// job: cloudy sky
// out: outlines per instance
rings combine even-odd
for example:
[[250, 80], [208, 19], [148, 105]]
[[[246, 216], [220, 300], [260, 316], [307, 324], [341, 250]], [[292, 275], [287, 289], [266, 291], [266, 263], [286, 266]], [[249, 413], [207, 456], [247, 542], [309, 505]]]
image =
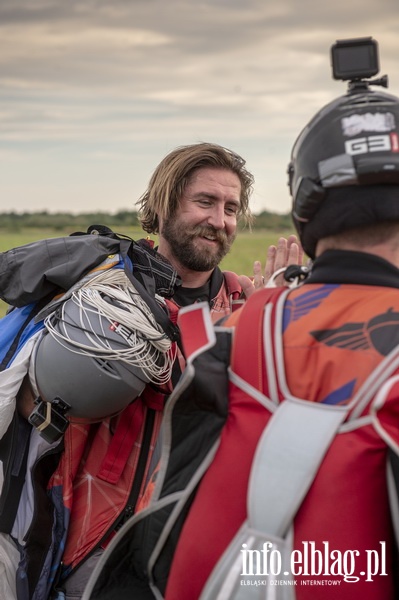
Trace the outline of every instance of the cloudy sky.
[[256, 212], [266, 209], [281, 212], [289, 211], [290, 203], [286, 182], [286, 168], [293, 142], [302, 127], [320, 106], [345, 92], [346, 85], [331, 78], [330, 47], [337, 39], [372, 36], [379, 42], [381, 74], [390, 74], [390, 92], [399, 95], [398, 41], [399, 7], [397, 0], [85, 0], [0, 0], [0, 211], [67, 210], [73, 212], [131, 209], [146, 187], [152, 171], [165, 154], [177, 146], [208, 140], [231, 148], [242, 155], [257, 179], [251, 208]]

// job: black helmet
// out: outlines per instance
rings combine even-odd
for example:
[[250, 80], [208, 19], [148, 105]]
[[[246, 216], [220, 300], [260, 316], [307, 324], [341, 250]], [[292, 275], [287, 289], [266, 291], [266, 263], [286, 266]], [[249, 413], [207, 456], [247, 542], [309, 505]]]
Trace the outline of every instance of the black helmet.
[[319, 111], [300, 134], [294, 145], [288, 170], [290, 191], [293, 199], [292, 217], [304, 250], [313, 259], [317, 243], [321, 238], [363, 225], [395, 219], [399, 221], [399, 99], [393, 95], [366, 89], [351, 92], [333, 101]]

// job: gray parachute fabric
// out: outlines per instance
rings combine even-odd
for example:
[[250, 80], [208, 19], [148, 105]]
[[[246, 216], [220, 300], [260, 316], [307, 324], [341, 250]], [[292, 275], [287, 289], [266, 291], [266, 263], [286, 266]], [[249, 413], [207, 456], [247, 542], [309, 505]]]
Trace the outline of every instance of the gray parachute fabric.
[[37, 301], [51, 293], [56, 293], [58, 289], [67, 290], [87, 272], [99, 264], [110, 255], [120, 252], [120, 242], [107, 236], [87, 234], [83, 235], [45, 239], [15, 248], [0, 254], [0, 299], [13, 306], [18, 307]]

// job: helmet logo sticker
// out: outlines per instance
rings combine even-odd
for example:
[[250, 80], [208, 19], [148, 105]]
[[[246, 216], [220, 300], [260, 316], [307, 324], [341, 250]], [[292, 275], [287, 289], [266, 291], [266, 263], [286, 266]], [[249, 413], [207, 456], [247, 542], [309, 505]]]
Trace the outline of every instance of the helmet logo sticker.
[[388, 132], [393, 130], [396, 128], [394, 115], [390, 112], [382, 113], [374, 113], [356, 114], [343, 118], [341, 122], [343, 134], [348, 137], [358, 135], [363, 132]]
[[128, 341], [132, 339], [134, 337], [135, 333], [128, 327], [123, 325], [116, 321], [113, 321], [109, 327], [109, 331], [113, 331], [121, 336], [124, 340]]
[[345, 141], [345, 152], [350, 155], [364, 154], [364, 153], [385, 151], [388, 152], [399, 152], [399, 143], [398, 136], [395, 132], [388, 135], [384, 135], [363, 137]]

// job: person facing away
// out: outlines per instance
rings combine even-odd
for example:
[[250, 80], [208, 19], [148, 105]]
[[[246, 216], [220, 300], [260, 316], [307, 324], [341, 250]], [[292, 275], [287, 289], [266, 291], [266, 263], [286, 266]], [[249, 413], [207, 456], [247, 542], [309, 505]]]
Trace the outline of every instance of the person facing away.
[[[47, 454], [46, 442], [35, 442], [35, 464], [28, 458], [29, 481], [33, 477], [30, 517], [21, 519], [19, 512], [26, 512], [26, 504], [20, 503], [16, 522], [24, 524], [23, 531], [14, 525], [13, 532], [20, 545], [21, 559], [17, 574], [17, 600], [65, 598], [71, 600], [80, 598], [93, 566], [120, 525], [134, 512], [143, 492], [161, 423], [164, 405], [172, 384], [167, 389], [148, 385], [140, 396], [118, 415], [103, 419], [91, 425], [70, 424], [60, 443]], [[159, 255], [153, 256], [152, 268], [163, 275], [161, 255], [177, 269], [183, 284], [172, 299], [168, 297], [164, 300], [171, 319], [175, 321], [179, 306], [205, 298], [218, 318], [230, 313], [234, 299], [240, 296], [242, 288], [236, 276], [224, 277], [217, 265], [233, 243], [238, 218], [250, 219], [249, 201], [253, 180], [242, 158], [221, 146], [203, 143], [180, 148], [168, 155], [157, 168], [141, 201], [143, 227], [148, 231], [159, 232]], [[33, 396], [29, 378], [24, 377], [17, 398], [18, 412], [26, 419], [33, 408]], [[274, 267], [284, 255], [283, 261], [297, 249], [294, 243], [290, 246], [283, 240], [280, 255], [272, 250], [268, 264]], [[251, 288], [253, 284], [243, 277], [244, 287]], [[33, 455], [29, 446], [28, 456]]]
[[[289, 172], [293, 220], [305, 253], [314, 260], [311, 274], [303, 284], [291, 290], [257, 290], [225, 323], [235, 328], [230, 378], [228, 415], [214, 459], [202, 479], [179, 538], [164, 597], [169, 600], [270, 598], [287, 598], [299, 600], [381, 600], [399, 598], [398, 530], [399, 452], [399, 196], [399, 98], [371, 90], [366, 85], [349, 92], [323, 108], [302, 131], [293, 148]], [[187, 439], [186, 452], [189, 458], [190, 444]]]

